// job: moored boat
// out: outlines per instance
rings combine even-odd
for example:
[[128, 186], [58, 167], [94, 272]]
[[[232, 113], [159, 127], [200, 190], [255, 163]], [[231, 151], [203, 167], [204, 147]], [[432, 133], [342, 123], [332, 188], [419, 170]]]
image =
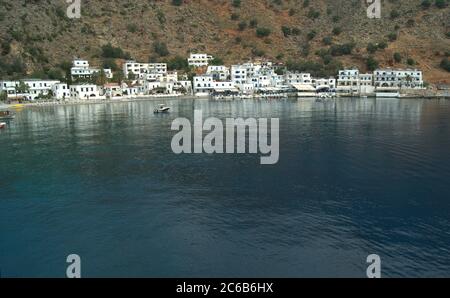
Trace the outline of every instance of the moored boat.
[[170, 111], [170, 107], [168, 107], [163, 104], [160, 104], [158, 108], [154, 110], [155, 115], [156, 114], [161, 113], [168, 113]]
[[2, 122], [0, 122], [0, 129], [2, 129], [6, 127], [6, 123]]

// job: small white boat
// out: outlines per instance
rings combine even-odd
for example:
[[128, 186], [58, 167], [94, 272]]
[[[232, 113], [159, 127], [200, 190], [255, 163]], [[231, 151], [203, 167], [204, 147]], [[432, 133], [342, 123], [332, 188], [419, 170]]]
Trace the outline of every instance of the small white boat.
[[168, 113], [170, 111], [170, 107], [168, 107], [163, 104], [159, 105], [159, 108], [155, 109], [154, 112], [155, 114], [162, 113]]
[[0, 124], [0, 129], [2, 129], [6, 127], [6, 123], [2, 122]]
[[210, 97], [210, 93], [206, 92], [199, 92], [195, 93], [195, 96], [201, 98], [208, 98]]

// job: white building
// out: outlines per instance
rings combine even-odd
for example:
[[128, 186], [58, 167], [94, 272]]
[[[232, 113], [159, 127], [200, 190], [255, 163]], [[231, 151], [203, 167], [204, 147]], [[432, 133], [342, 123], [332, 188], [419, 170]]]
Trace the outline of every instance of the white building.
[[188, 80], [182, 80], [178, 81], [178, 84], [183, 87], [185, 92], [187, 93], [185, 94], [191, 94], [193, 91], [192, 86], [192, 82]]
[[317, 90], [326, 88], [329, 89], [336, 89], [336, 79], [332, 77], [328, 78], [318, 78], [312, 79], [312, 84], [316, 89]]
[[190, 58], [189, 56], [188, 61], [189, 66], [198, 67], [204, 67], [209, 65], [210, 61], [211, 61], [214, 59], [211, 55], [200, 53], [196, 53], [194, 54], [190, 54]]
[[128, 85], [124, 81], [121, 86], [123, 94], [127, 96], [134, 96], [145, 95], [145, 89], [144, 85], [143, 85], [136, 83]]
[[121, 97], [123, 95], [122, 91], [122, 87], [119, 84], [115, 83], [108, 83], [103, 86], [104, 94], [107, 98], [117, 97]]
[[194, 92], [197, 93], [210, 93], [213, 89], [213, 84], [214, 80], [212, 75], [204, 75], [200, 76], [195, 76], [193, 79]]
[[250, 77], [249, 70], [249, 66], [248, 64], [245, 64], [241, 65], [233, 65], [231, 68], [231, 81], [233, 82], [235, 86], [239, 86], [240, 87], [241, 85], [248, 84], [247, 82], [249, 75]]
[[21, 80], [28, 86], [29, 90], [29, 98], [27, 99], [35, 100], [36, 98], [40, 96], [44, 96], [48, 95], [51, 90], [53, 85], [60, 83], [60, 81], [56, 80], [50, 80], [30, 79], [24, 79], [26, 80]]
[[406, 69], [392, 69], [388, 68], [386, 69], [379, 69], [375, 70], [373, 75], [375, 87], [395, 88], [402, 89], [400, 88], [412, 89], [423, 88], [423, 76], [422, 71], [418, 70]]
[[104, 69], [105, 77], [108, 79], [112, 79], [113, 77], [113, 73], [111, 69]]
[[238, 65], [233, 65], [231, 68], [231, 80], [235, 87], [239, 88], [240, 91], [249, 94], [256, 90], [261, 88], [274, 87], [280, 87], [285, 84], [285, 80], [283, 76], [277, 75], [273, 66], [271, 62], [265, 62], [251, 63], [252, 62]]
[[[71, 73], [72, 79], [76, 80], [77, 79], [87, 79], [91, 78], [93, 74], [101, 72], [100, 71], [100, 69], [96, 68], [91, 68], [88, 61], [87, 60], [79, 59], [78, 58], [73, 60], [73, 65], [71, 69]], [[111, 79], [113, 78], [112, 70], [110, 69], [103, 69], [106, 78]]]
[[165, 87], [162, 86], [162, 82], [158, 81], [144, 81], [143, 86], [144, 84], [144, 94], [151, 94], [156, 92], [156, 90], [161, 90]]
[[123, 72], [125, 77], [129, 79], [129, 74], [134, 74], [135, 77], [140, 79], [149, 80], [153, 79], [157, 80], [161, 77], [167, 74], [167, 63], [140, 63], [133, 60], [128, 60], [123, 65]]
[[347, 69], [343, 70], [340, 70], [338, 76], [337, 85], [339, 89], [348, 90], [353, 90], [356, 92], [358, 91], [359, 81], [359, 70], [357, 69]]
[[[40, 96], [47, 96], [52, 89], [53, 85], [60, 83], [60, 81], [56, 80], [27, 79], [19, 81], [0, 81], [0, 92], [5, 91], [9, 98], [14, 98], [21, 97], [25, 98], [29, 100], [34, 100]], [[20, 84], [22, 81], [27, 87], [28, 91], [24, 93], [18, 93], [17, 88]]]
[[2, 92], [6, 92], [9, 98], [15, 97], [17, 92], [16, 91], [16, 87], [19, 86], [20, 81], [0, 81], [0, 93]]
[[203, 75], [201, 76], [195, 76], [193, 82], [194, 88], [194, 92], [197, 94], [211, 93], [215, 91], [228, 91], [226, 90], [232, 91], [236, 90], [234, 83], [231, 81], [216, 81], [214, 80], [212, 75]]
[[364, 95], [371, 95], [375, 92], [373, 81], [373, 74], [361, 74], [358, 69], [347, 69], [345, 70], [340, 70], [337, 82], [337, 92], [343, 96]]
[[208, 66], [206, 74], [211, 75], [213, 75], [214, 80], [217, 81], [225, 81], [229, 79], [230, 74], [230, 70], [228, 67], [224, 66]]
[[71, 85], [70, 88], [70, 97], [73, 99], [91, 99], [100, 98], [100, 91], [98, 87], [98, 86], [91, 84], [80, 84], [78, 85]]
[[59, 100], [64, 100], [70, 98], [70, 90], [66, 83], [57, 83], [52, 86], [53, 97]]
[[312, 81], [311, 74], [307, 73], [291, 72], [286, 72], [286, 74], [284, 76], [285, 83], [288, 85], [297, 84], [312, 84]]
[[178, 73], [175, 71], [171, 71], [173, 72], [169, 72], [164, 76], [160, 78], [160, 81], [165, 82], [178, 82]]

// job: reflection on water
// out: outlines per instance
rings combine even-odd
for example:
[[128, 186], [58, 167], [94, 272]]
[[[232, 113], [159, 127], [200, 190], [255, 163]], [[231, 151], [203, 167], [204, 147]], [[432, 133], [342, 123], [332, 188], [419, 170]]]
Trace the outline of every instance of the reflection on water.
[[[276, 276], [284, 277], [335, 276], [365, 277], [366, 256], [375, 253], [381, 255], [384, 276], [450, 276], [450, 204], [448, 199], [450, 171], [450, 102], [444, 101], [385, 99], [342, 99], [324, 102], [309, 100], [216, 102], [203, 100], [174, 100], [167, 103], [174, 111], [168, 115], [153, 115], [157, 102], [144, 102], [29, 108], [21, 111], [7, 129], [0, 132], [1, 153], [0, 158], [0, 268], [3, 276], [65, 276], [65, 256], [74, 252], [81, 256], [84, 276], [119, 276], [176, 277], [207, 276], [221, 277]], [[193, 109], [202, 109], [204, 117], [280, 117], [280, 162], [273, 166], [262, 166], [255, 155], [174, 155], [170, 149], [172, 121], [179, 116], [193, 119]]]

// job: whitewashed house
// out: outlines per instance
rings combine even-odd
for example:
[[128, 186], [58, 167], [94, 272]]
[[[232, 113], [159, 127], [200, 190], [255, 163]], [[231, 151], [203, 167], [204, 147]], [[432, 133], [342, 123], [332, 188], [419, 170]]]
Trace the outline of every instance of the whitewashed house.
[[[76, 58], [76, 59], [73, 60], [73, 65], [71, 69], [71, 75], [73, 80], [82, 79], [90, 79], [95, 73], [99, 73], [101, 69], [90, 67], [89, 62], [86, 60]], [[113, 74], [111, 69], [103, 69], [106, 78], [111, 79], [113, 78]]]
[[215, 92], [233, 91], [237, 91], [235, 84], [231, 81], [216, 81], [213, 79], [213, 75], [203, 75], [201, 76], [195, 76], [193, 81], [194, 89], [194, 93], [199, 96], [209, 94]]
[[284, 76], [285, 83], [286, 85], [301, 84], [312, 84], [312, 79], [311, 74], [307, 73], [293, 72], [286, 72]]
[[210, 66], [212, 65], [208, 66], [206, 74], [208, 75], [212, 75], [214, 80], [217, 81], [225, 81], [229, 79], [230, 74], [230, 70], [228, 67], [224, 66]]
[[103, 86], [104, 94], [107, 98], [120, 97], [122, 97], [123, 93], [122, 88], [119, 84], [115, 83], [108, 83]]
[[206, 54], [200, 53], [196, 53], [194, 54], [190, 54], [190, 58], [189, 56], [188, 61], [189, 66], [198, 67], [204, 67], [208, 66], [210, 62], [214, 59], [213, 56]]
[[247, 65], [233, 65], [231, 68], [231, 80], [235, 86], [241, 87], [242, 85], [247, 84], [248, 76], [248, 69]]
[[214, 87], [213, 86], [213, 81], [214, 83], [213, 76], [211, 75], [202, 75], [200, 76], [195, 76], [193, 79], [194, 93], [211, 93]]
[[70, 85], [70, 97], [73, 99], [96, 99], [101, 98], [100, 93], [98, 86], [91, 84], [77, 84], [75, 85]]
[[52, 89], [52, 86], [61, 82], [57, 80], [51, 80], [29, 79], [24, 79], [26, 80], [21, 80], [28, 86], [29, 90], [29, 98], [27, 99], [34, 100], [40, 96], [47, 96]]
[[20, 81], [0, 81], [0, 93], [2, 92], [6, 92], [8, 97], [8, 98], [12, 98], [16, 97], [16, 87], [19, 86]]
[[63, 83], [57, 83], [52, 86], [52, 89], [53, 97], [58, 100], [64, 100], [70, 98], [70, 90], [67, 84]]
[[144, 85], [140, 84], [136, 82], [132, 83], [128, 85], [127, 83], [123, 82], [121, 86], [123, 94], [126, 96], [138, 96], [145, 95], [145, 89]]
[[143, 82], [144, 88], [144, 94], [150, 94], [155, 93], [158, 91], [156, 90], [160, 90], [163, 88], [162, 83], [163, 82], [157, 81], [145, 81]]
[[338, 75], [337, 84], [337, 91], [339, 95], [344, 96], [349, 96], [358, 95], [360, 92], [359, 86], [360, 80], [360, 75], [359, 70], [355, 68], [356, 69], [348, 69], [340, 70]]
[[315, 90], [324, 89], [328, 89], [332, 90], [336, 89], [336, 79], [331, 77], [329, 78], [313, 78], [312, 81], [312, 85], [317, 89]]
[[21, 80], [28, 86], [29, 92], [28, 90], [28, 95], [24, 97], [30, 100], [34, 100], [40, 96], [47, 96], [52, 89], [53, 85], [61, 83], [57, 80], [52, 80], [30, 79], [23, 79], [25, 80]]

